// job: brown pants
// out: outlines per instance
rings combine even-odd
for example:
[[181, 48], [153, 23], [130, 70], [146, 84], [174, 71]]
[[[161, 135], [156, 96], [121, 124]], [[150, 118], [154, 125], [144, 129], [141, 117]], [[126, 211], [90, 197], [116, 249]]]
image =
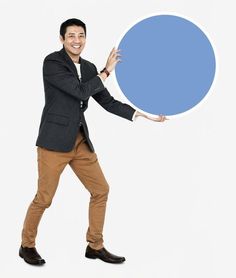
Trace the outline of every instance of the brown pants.
[[96, 154], [90, 151], [82, 132], [80, 132], [77, 137], [75, 145], [72, 151], [66, 153], [47, 150], [46, 148], [37, 147], [38, 157], [38, 189], [35, 197], [29, 207], [26, 216], [22, 233], [22, 247], [34, 247], [39, 223], [42, 216], [46, 208], [50, 206], [58, 185], [60, 176], [66, 165], [69, 164], [82, 183], [90, 193], [89, 214], [89, 229], [88, 227], [86, 238], [90, 246], [94, 249], [99, 249], [103, 247], [103, 236], [102, 234], [105, 216], [106, 204], [109, 190], [109, 186], [101, 170]]

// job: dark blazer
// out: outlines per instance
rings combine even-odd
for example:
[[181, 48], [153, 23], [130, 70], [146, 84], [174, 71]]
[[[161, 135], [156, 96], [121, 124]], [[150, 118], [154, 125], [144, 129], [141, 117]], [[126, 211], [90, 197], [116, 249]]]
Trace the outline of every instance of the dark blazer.
[[43, 76], [45, 96], [45, 105], [42, 113], [38, 137], [36, 142], [36, 146], [44, 147], [51, 150], [63, 152], [68, 152], [72, 150], [74, 146], [78, 132], [81, 132], [81, 125], [82, 127], [90, 150], [94, 153], [94, 149], [89, 137], [89, 133], [85, 118], [84, 113], [88, 106], [88, 101], [91, 95], [105, 110], [122, 117], [131, 120], [135, 110], [130, 106], [114, 99], [104, 86], [98, 74], [97, 70], [94, 64], [80, 57], [81, 71], [82, 80], [79, 80], [76, 68], [72, 60], [66, 52], [64, 48], [60, 49], [62, 50], [51, 53], [44, 59], [43, 68]]

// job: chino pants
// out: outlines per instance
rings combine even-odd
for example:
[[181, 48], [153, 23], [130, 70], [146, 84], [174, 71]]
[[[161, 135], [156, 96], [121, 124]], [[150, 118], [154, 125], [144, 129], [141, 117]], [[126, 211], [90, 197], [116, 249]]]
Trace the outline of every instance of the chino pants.
[[34, 198], [28, 209], [24, 223], [22, 234], [22, 247], [34, 247], [39, 223], [44, 212], [51, 204], [58, 185], [60, 176], [66, 165], [69, 164], [72, 169], [90, 194], [89, 213], [89, 226], [85, 237], [92, 249], [99, 249], [103, 247], [103, 234], [102, 234], [105, 216], [106, 204], [109, 190], [109, 186], [103, 174], [98, 161], [96, 153], [91, 152], [86, 142], [83, 132], [79, 132], [73, 149], [69, 152], [61, 152], [51, 151], [45, 148], [37, 147], [38, 161], [38, 188], [37, 193]]

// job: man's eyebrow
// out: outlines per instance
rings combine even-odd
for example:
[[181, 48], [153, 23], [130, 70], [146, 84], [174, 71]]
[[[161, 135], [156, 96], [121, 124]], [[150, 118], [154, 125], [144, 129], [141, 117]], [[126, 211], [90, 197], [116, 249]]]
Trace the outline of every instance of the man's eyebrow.
[[69, 34], [68, 32], [68, 35], [75, 34], [81, 34], [85, 35], [85, 33], [84, 32], [78, 33], [74, 32], [70, 32]]

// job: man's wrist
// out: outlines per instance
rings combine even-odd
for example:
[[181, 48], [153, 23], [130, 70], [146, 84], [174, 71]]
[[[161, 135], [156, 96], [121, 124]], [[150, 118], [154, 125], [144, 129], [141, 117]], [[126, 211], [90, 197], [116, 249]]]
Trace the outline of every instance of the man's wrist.
[[102, 72], [99, 74], [97, 75], [103, 80], [101, 81], [105, 81], [107, 77], [107, 74], [104, 72]]
[[136, 110], [135, 117], [142, 116], [143, 116], [143, 114]]
[[134, 117], [136, 118], [141, 116], [142, 117], [147, 118], [147, 114], [146, 116], [145, 114], [140, 112], [136, 110], [135, 114], [134, 112]]
[[106, 67], [104, 68], [100, 71], [100, 73], [104, 73], [108, 76], [107, 77], [111, 74], [110, 73], [107, 69]]

